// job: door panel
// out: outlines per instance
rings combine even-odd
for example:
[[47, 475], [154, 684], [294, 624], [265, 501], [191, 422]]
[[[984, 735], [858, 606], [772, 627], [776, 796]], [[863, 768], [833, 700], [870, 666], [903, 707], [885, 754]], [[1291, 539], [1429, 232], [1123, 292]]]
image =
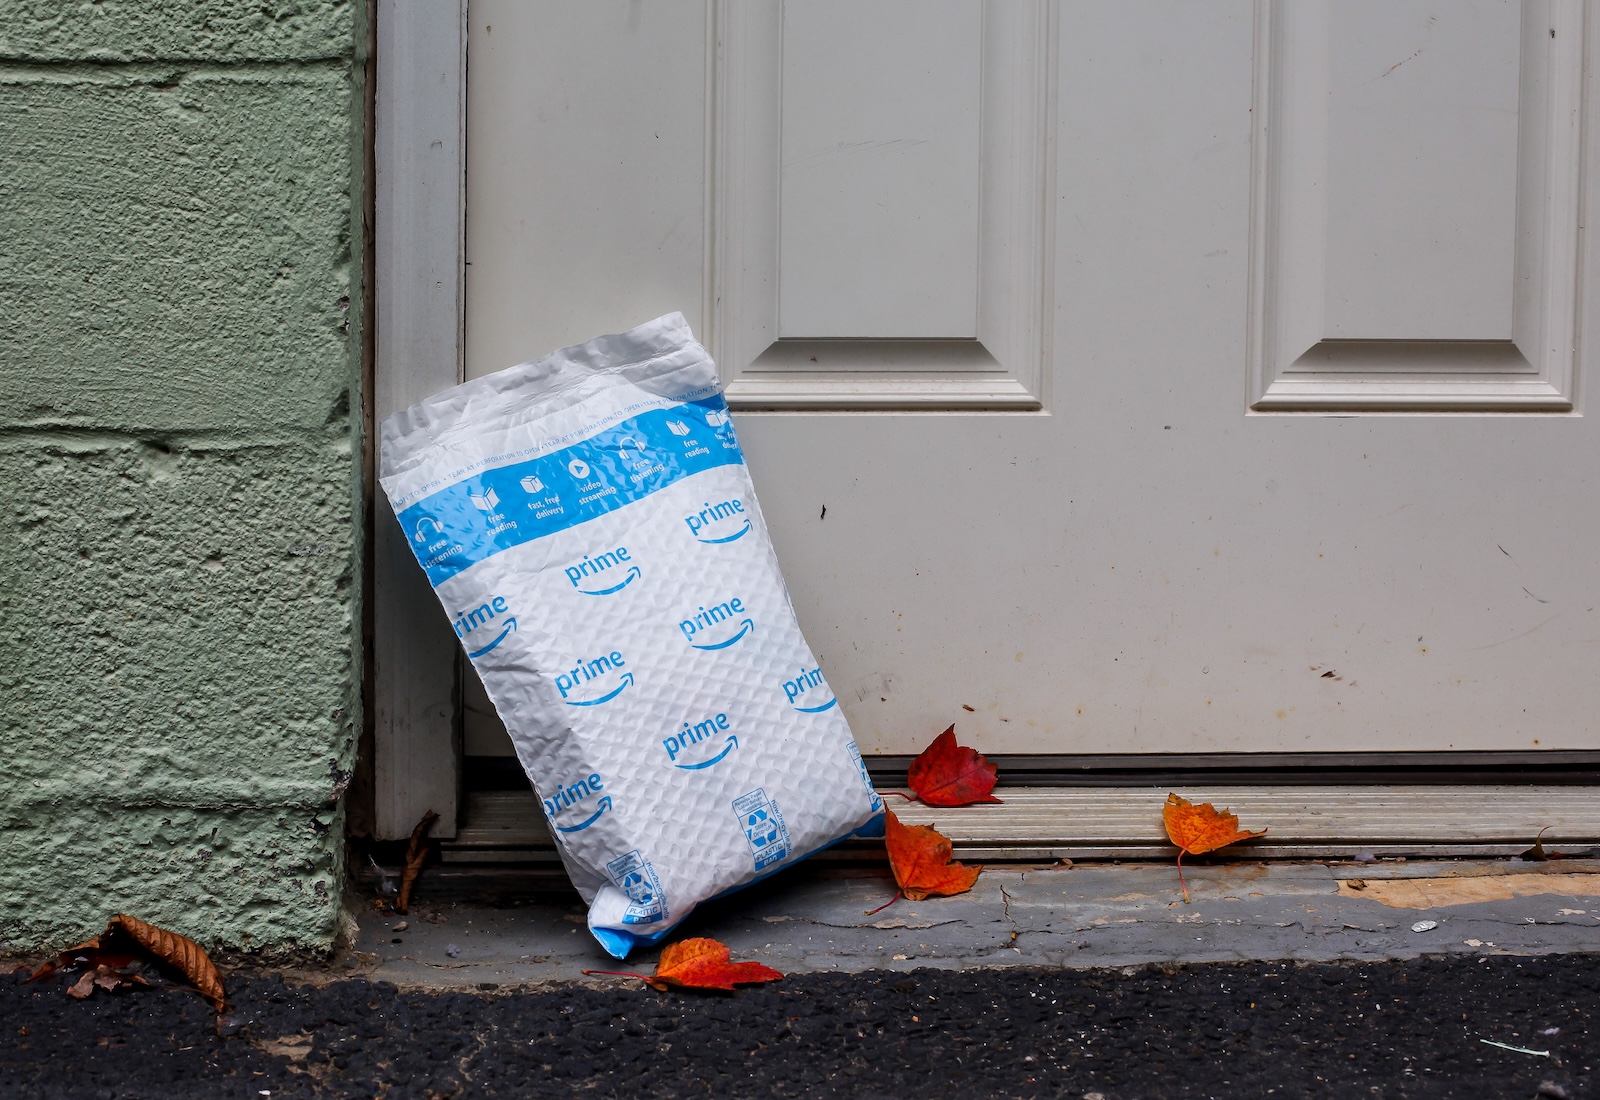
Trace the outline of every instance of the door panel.
[[1578, 267], [1583, 10], [1577, 3], [1393, 3], [1386, 0], [1313, 1], [1259, 8], [1256, 99], [1255, 314], [1256, 410], [1571, 410]]
[[864, 5], [852, 0], [818, 0], [781, 7], [780, 77], [779, 337], [976, 338], [983, 8], [966, 0], [900, 0]]
[[1580, 101], [1585, 11], [1578, 3], [1103, 4], [699, 3], [539, 3], [474, 0], [469, 15], [467, 370], [473, 376], [680, 308], [722, 362], [740, 434], [803, 626], [865, 752], [914, 752], [953, 719], [984, 751], [1048, 753], [1597, 748], [1600, 561], [1595, 485], [1600, 440], [1581, 411], [1586, 258], [1578, 230], [1594, 179], [1579, 155], [1593, 109]]
[[731, 404], [749, 409], [1038, 409], [1046, 377], [1053, 125], [1054, 6], [1042, 0], [989, 4], [955, 3], [719, 4], [710, 8], [714, 21], [709, 282], [705, 337], [719, 358]]

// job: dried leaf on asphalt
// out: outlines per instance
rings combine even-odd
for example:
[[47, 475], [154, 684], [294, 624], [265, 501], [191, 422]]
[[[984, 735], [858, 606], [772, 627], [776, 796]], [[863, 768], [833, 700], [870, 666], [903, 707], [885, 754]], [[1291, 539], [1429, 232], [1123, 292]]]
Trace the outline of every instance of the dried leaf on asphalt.
[[913, 761], [908, 770], [908, 785], [925, 804], [946, 807], [961, 806], [975, 803], [998, 803], [1002, 801], [991, 794], [996, 782], [997, 768], [973, 748], [958, 745], [952, 725], [942, 733]]
[[607, 975], [638, 978], [660, 991], [675, 988], [732, 991], [736, 985], [780, 980], [783, 974], [759, 962], [732, 962], [730, 948], [715, 939], [696, 938], [676, 942], [662, 952], [655, 975], [649, 976], [632, 972], [584, 970], [585, 974]]
[[409, 842], [405, 865], [398, 896], [394, 904], [395, 911], [404, 914], [408, 912], [410, 896], [417, 877], [428, 857], [430, 850], [426, 837], [434, 823], [438, 821], [438, 814], [430, 809], [413, 829]]
[[1225, 809], [1219, 811], [1210, 803], [1195, 804], [1170, 792], [1162, 813], [1167, 835], [1180, 850], [1177, 863], [1185, 901], [1188, 901], [1187, 887], [1183, 880], [1181, 861], [1185, 854], [1198, 855], [1219, 849], [1235, 842], [1265, 835], [1267, 831], [1251, 832], [1240, 829], [1237, 817]]
[[113, 919], [112, 928], [120, 926], [131, 938], [152, 955], [183, 973], [218, 1012], [223, 1012], [225, 1005], [225, 993], [220, 973], [205, 951], [192, 939], [124, 914]]
[[[92, 970], [100, 961], [106, 961], [100, 947], [100, 937], [97, 936], [85, 942], [66, 949], [42, 964], [25, 979], [26, 983], [39, 981], [62, 969], [69, 969], [75, 966], [85, 966]], [[117, 966], [117, 962], [107, 964]]]
[[902, 824], [892, 811], [886, 811], [886, 846], [891, 868], [900, 891], [908, 900], [922, 900], [931, 895], [949, 896], [971, 890], [982, 868], [952, 862], [952, 845], [948, 839], [929, 826]]
[[100, 963], [90, 970], [86, 970], [78, 980], [67, 991], [68, 995], [76, 999], [87, 999], [97, 987], [111, 993], [122, 987], [136, 985], [147, 986], [151, 984], [137, 972], [126, 973], [104, 963]]
[[110, 992], [125, 986], [153, 984], [141, 973], [144, 958], [152, 958], [180, 973], [221, 1013], [226, 1000], [220, 973], [202, 948], [191, 939], [125, 914], [114, 917], [102, 934], [62, 952], [36, 969], [27, 980], [38, 981], [60, 970], [82, 967], [84, 972], [68, 990], [69, 995], [79, 999], [87, 998], [97, 987]]

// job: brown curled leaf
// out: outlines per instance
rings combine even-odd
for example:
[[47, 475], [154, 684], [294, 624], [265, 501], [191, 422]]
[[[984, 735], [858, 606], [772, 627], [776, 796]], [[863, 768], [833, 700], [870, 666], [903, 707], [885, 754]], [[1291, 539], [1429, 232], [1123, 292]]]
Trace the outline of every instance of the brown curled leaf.
[[408, 846], [406, 862], [398, 895], [393, 907], [397, 913], [408, 914], [410, 895], [416, 880], [430, 853], [427, 837], [429, 831], [439, 818], [437, 813], [430, 809], [413, 829]]
[[190, 938], [127, 915], [121, 913], [111, 921], [111, 928], [120, 927], [141, 947], [161, 961], [179, 970], [220, 1014], [225, 1008], [225, 993], [220, 972], [204, 950]]
[[86, 962], [91, 954], [100, 952], [100, 936], [91, 939], [62, 951], [55, 957], [44, 962], [26, 978], [25, 982], [39, 981], [53, 974], [58, 970], [76, 965], [81, 958]]

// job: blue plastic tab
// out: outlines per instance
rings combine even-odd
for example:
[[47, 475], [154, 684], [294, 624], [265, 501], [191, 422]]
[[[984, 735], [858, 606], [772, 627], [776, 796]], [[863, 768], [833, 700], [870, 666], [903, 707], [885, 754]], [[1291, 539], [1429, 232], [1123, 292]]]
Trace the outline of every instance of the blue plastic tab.
[[534, 459], [488, 470], [464, 479], [405, 508], [399, 518], [415, 554], [434, 587], [498, 552], [565, 530], [604, 515], [705, 470], [744, 463], [722, 396], [655, 410], [615, 423], [572, 445]]

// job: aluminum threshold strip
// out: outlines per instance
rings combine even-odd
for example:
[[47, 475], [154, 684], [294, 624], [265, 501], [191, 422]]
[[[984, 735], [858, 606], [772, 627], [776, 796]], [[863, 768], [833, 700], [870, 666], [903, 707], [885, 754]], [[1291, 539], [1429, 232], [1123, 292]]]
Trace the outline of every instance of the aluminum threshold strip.
[[[1288, 786], [1508, 784], [1512, 783], [1600, 785], [1600, 752], [1583, 750], [1497, 751], [1365, 752], [988, 755], [1007, 783], [1022, 786], [1114, 786], [1241, 784]], [[867, 766], [880, 788], [902, 785], [911, 756], [875, 756], [866, 758]]]
[[[1436, 857], [1511, 856], [1528, 849], [1542, 830], [1546, 848], [1579, 852], [1600, 846], [1600, 785], [1344, 785], [1272, 787], [1263, 785], [1066, 787], [1002, 786], [995, 791], [1003, 803], [941, 809], [893, 797], [886, 800], [904, 822], [933, 825], [951, 839], [957, 857], [977, 861], [1051, 861], [1061, 859], [1166, 859], [1174, 853], [1164, 834], [1160, 812], [1168, 791], [1234, 811], [1248, 830], [1267, 828], [1267, 835], [1228, 850], [1237, 858], [1348, 858], [1366, 851], [1378, 856]], [[466, 818], [456, 839], [442, 842], [442, 857], [449, 863], [551, 863], [559, 861], [544, 817], [531, 791], [469, 793]], [[838, 851], [839, 858], [861, 857], [882, 849], [865, 843]]]

